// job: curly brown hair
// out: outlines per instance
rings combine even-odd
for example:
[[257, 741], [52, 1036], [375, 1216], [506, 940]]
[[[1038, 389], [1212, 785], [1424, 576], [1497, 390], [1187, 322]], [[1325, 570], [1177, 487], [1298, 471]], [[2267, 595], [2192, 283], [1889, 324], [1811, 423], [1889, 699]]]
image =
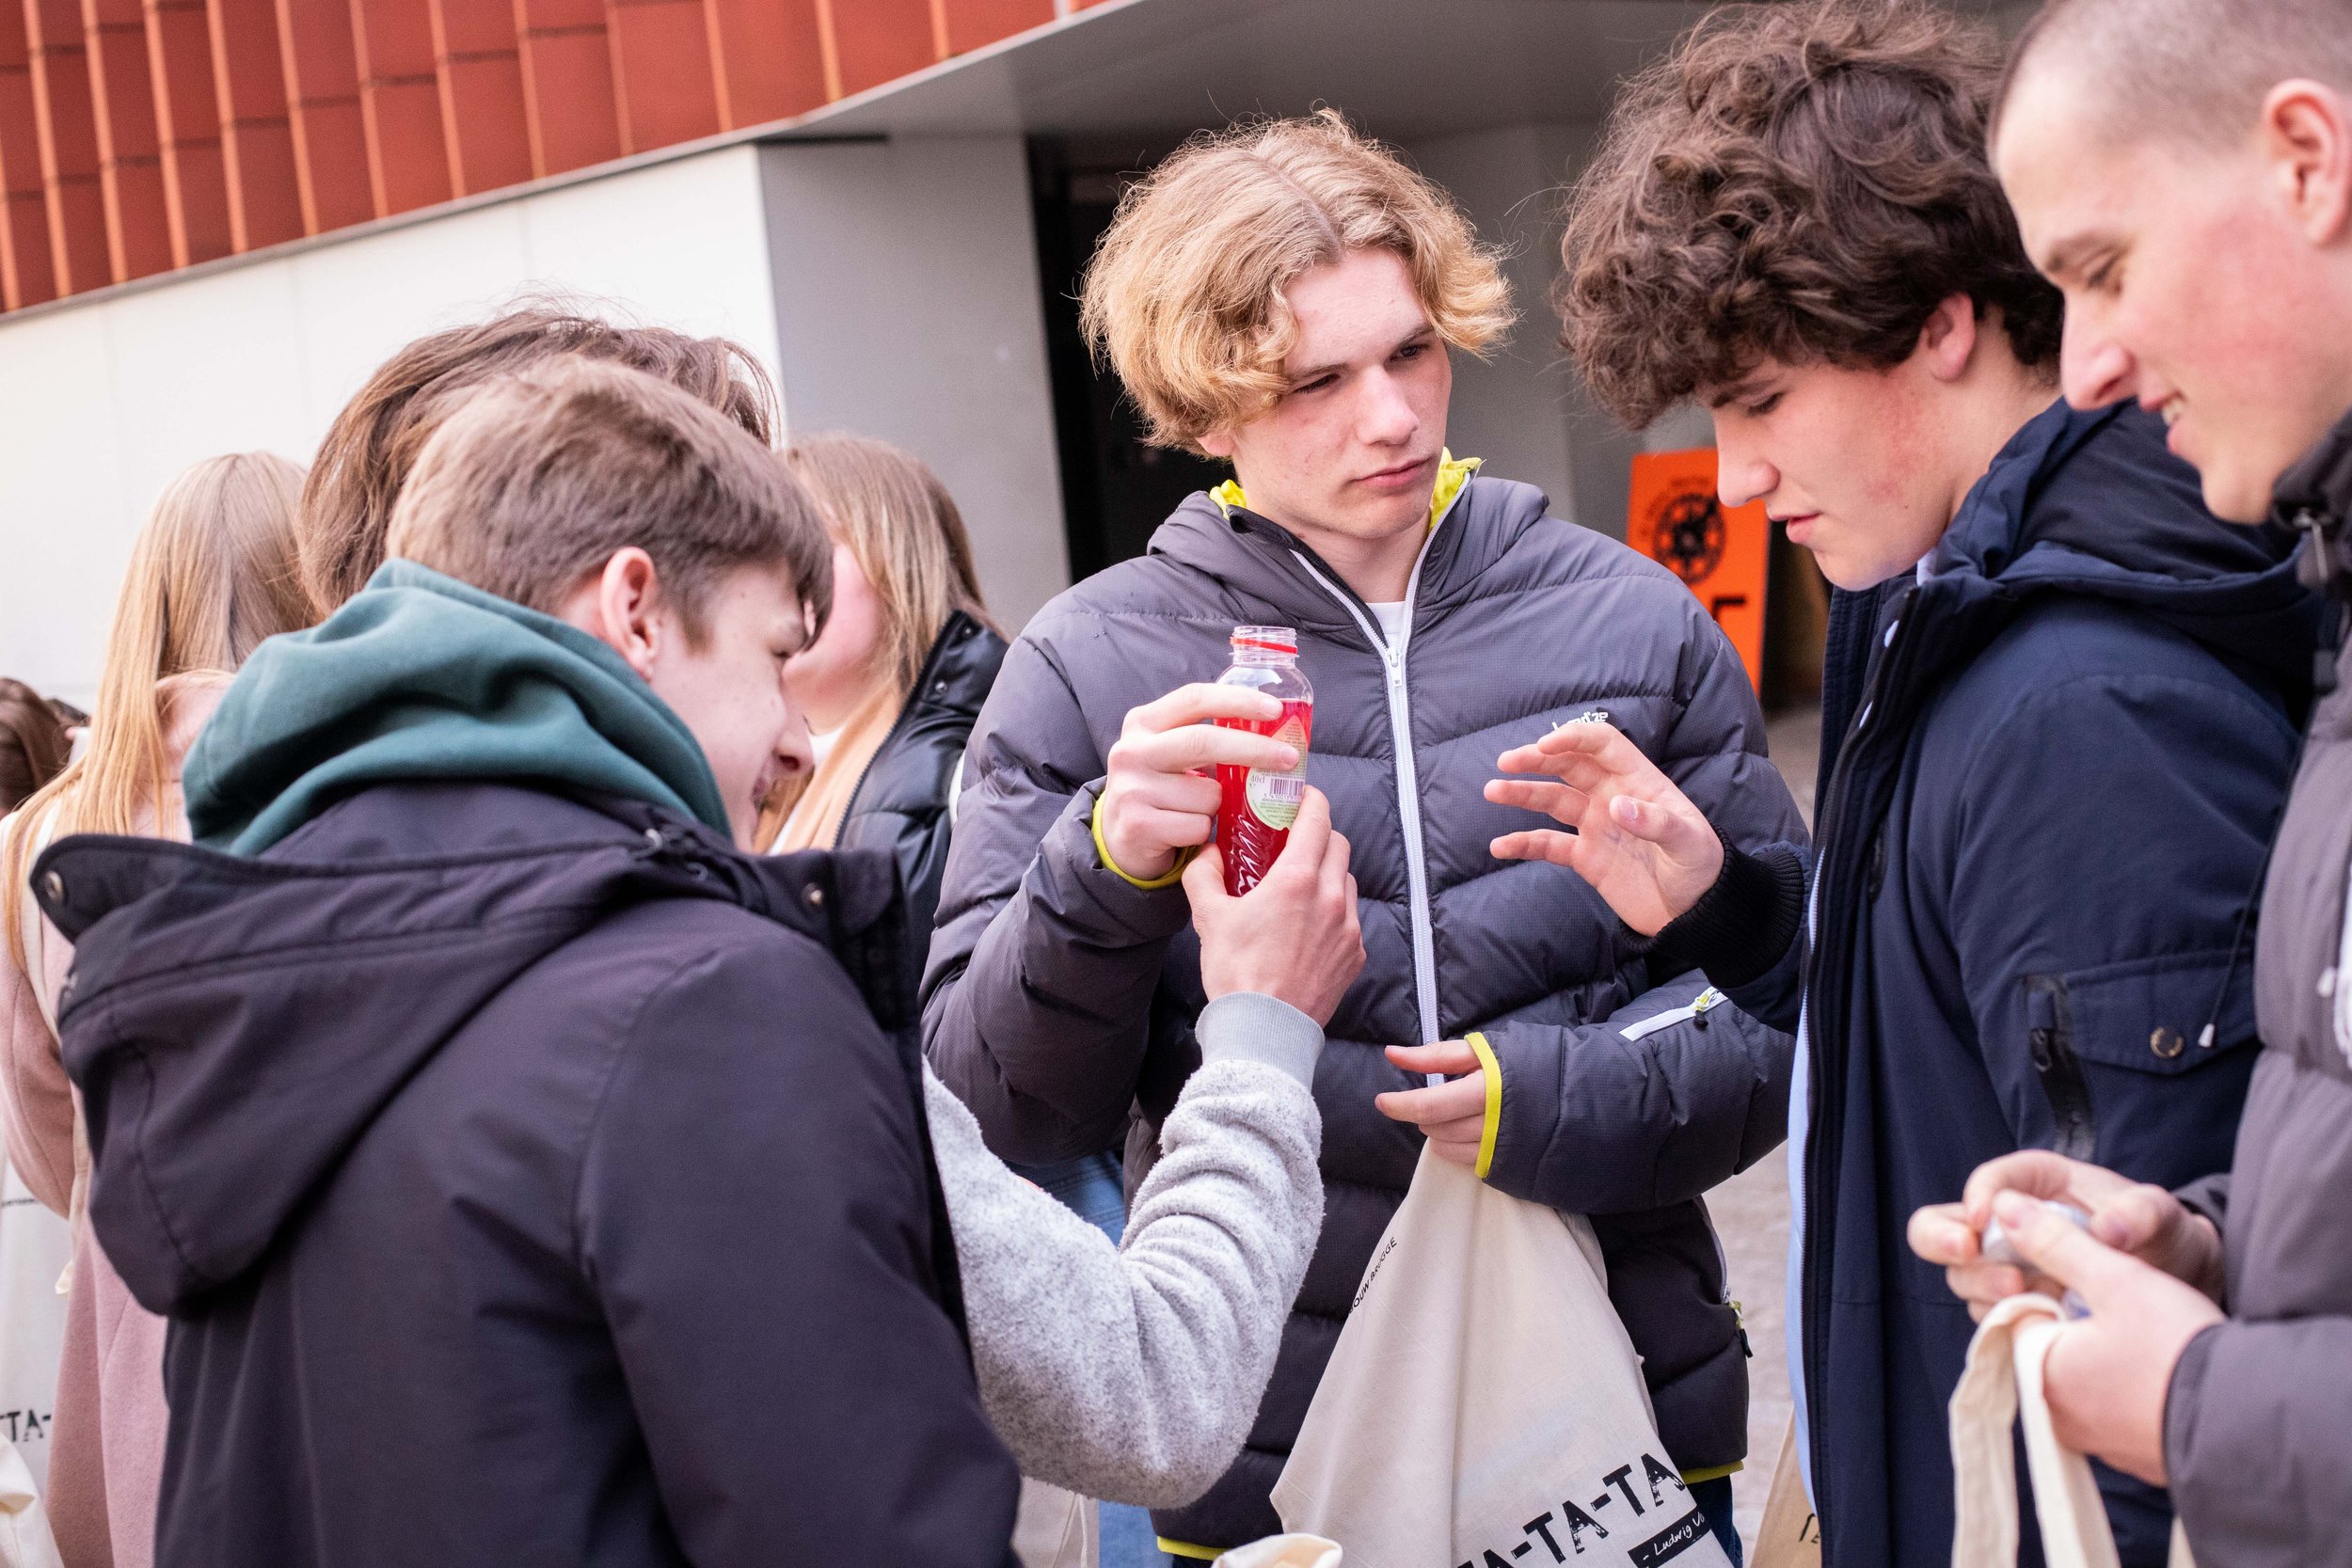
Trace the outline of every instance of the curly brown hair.
[[1884, 369], [1908, 357], [1934, 308], [1956, 293], [1970, 296], [1980, 318], [1996, 311], [2017, 358], [2030, 367], [2055, 364], [2062, 322], [2062, 296], [2033, 270], [1986, 153], [1987, 120], [2003, 65], [1996, 35], [1920, 0], [1815, 0], [1815, 4], [1735, 6], [1709, 14], [1622, 90], [1602, 146], [1572, 195], [1555, 300], [1566, 346], [1603, 408], [1637, 429], [1692, 395], [1734, 386], [1764, 359]]

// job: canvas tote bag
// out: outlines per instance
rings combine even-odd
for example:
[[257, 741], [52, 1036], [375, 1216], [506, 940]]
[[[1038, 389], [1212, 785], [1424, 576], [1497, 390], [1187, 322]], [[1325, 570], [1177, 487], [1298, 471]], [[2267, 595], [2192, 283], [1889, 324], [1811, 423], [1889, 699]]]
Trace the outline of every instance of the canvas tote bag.
[[1022, 1481], [1012, 1544], [1022, 1568], [1096, 1568], [1099, 1561], [1099, 1514], [1094, 1501], [1071, 1491], [1025, 1476]]
[[1606, 1294], [1603, 1262], [1588, 1221], [1500, 1193], [1424, 1147], [1410, 1190], [1378, 1243], [1273, 1498], [1286, 1530], [1324, 1536], [1343, 1547], [1349, 1568], [1726, 1568], [1726, 1560], [1658, 1437], [1638, 1358]]
[[1750, 1568], [1820, 1568], [1821, 1544], [1818, 1519], [1805, 1494], [1797, 1451], [1793, 1411], [1784, 1433], [1755, 1543], [1749, 1556]]
[[[51, 1430], [66, 1321], [65, 1275], [72, 1259], [72, 1225], [35, 1199], [16, 1171], [0, 1156], [0, 1438], [11, 1443], [36, 1487], [45, 1488]], [[21, 890], [26, 968], [36, 1004], [54, 1038], [56, 1024], [43, 989], [49, 958], [45, 948], [45, 925], [27, 890]], [[44, 822], [32, 847], [36, 856], [50, 839], [48, 825]], [[0, 1491], [0, 1514], [8, 1516], [5, 1491]], [[0, 943], [0, 963], [10, 962], [4, 943]]]
[[[2028, 1470], [2047, 1568], [2118, 1568], [2118, 1554], [2090, 1464], [2084, 1456], [2062, 1447], [2056, 1438], [2043, 1388], [2043, 1364], [2063, 1320], [2059, 1304], [2046, 1295], [2027, 1293], [1999, 1303], [1978, 1328], [1948, 1412], [1956, 1483], [1953, 1568], [2009, 1568], [2017, 1561], [2020, 1528], [2012, 1428], [2022, 1417]], [[2194, 1568], [2181, 1527], [2175, 1522], [2169, 1568]]]
[[1216, 1560], [1213, 1568], [1342, 1568], [1343, 1552], [1335, 1543], [1310, 1535], [1288, 1534], [1267, 1538], [1222, 1554]]

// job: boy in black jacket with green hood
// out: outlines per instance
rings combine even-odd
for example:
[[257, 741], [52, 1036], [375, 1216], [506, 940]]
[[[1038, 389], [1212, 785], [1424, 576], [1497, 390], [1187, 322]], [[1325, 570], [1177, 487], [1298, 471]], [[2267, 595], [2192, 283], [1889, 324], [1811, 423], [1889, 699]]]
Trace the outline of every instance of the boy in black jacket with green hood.
[[769, 786], [807, 754], [778, 671], [824, 614], [830, 564], [814, 509], [771, 452], [687, 395], [629, 370], [571, 361], [484, 390], [441, 426], [401, 495], [389, 563], [326, 626], [264, 646], [233, 687], [185, 770], [189, 821], [205, 851], [154, 842], [69, 839], [36, 868], [42, 903], [79, 946], [62, 1039], [90, 1114], [95, 1231], [135, 1296], [174, 1319], [165, 1373], [172, 1412], [156, 1556], [176, 1564], [1007, 1562], [1018, 1476], [982, 1411], [961, 1330], [955, 1258], [922, 1115], [897, 879], [882, 858], [739, 855]]

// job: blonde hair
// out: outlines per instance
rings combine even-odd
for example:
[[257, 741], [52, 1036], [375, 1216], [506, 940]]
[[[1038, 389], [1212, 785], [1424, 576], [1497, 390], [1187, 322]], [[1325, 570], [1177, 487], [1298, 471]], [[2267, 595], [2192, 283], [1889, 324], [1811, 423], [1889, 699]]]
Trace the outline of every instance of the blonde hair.
[[1482, 354], [1516, 319], [1497, 252], [1484, 245], [1447, 193], [1380, 145], [1358, 135], [1336, 110], [1198, 135], [1125, 193], [1087, 272], [1080, 325], [1098, 360], [1108, 359], [1144, 416], [1152, 443], [1198, 450], [1201, 436], [1248, 421], [1269, 408], [1287, 388], [1282, 367], [1297, 334], [1283, 291], [1299, 275], [1359, 250], [1389, 249], [1405, 261], [1418, 297], [1440, 338], [1454, 347]]
[[782, 847], [829, 847], [835, 838], [857, 784], [898, 711], [909, 699], [930, 652], [951, 616], [960, 610], [1001, 635], [983, 601], [964, 525], [953, 498], [930, 467], [911, 454], [878, 439], [829, 432], [795, 441], [787, 449], [786, 463], [810, 490], [833, 537], [850, 551], [882, 607], [884, 624], [882, 661], [886, 678], [842, 727], [840, 740], [816, 769], [796, 784], [787, 780], [765, 808], [755, 844], [771, 846], [790, 819], [791, 832]]
[[24, 968], [23, 899], [35, 823], [47, 818], [54, 837], [74, 832], [135, 834], [148, 810], [163, 816], [173, 775], [166, 682], [179, 674], [231, 674], [266, 638], [310, 626], [313, 612], [299, 575], [295, 519], [305, 474], [302, 467], [268, 452], [248, 452], [207, 459], [181, 473], [162, 492], [135, 540], [110, 630], [87, 752], [24, 802], [0, 852], [0, 909], [12, 961]]
[[883, 441], [844, 433], [824, 433], [794, 442], [787, 449], [786, 462], [810, 491], [832, 536], [850, 549], [885, 610], [888, 664], [899, 699], [910, 693], [930, 648], [951, 614], [961, 610], [992, 627], [977, 581], [971, 546], [959, 509], [949, 493], [927, 464]]

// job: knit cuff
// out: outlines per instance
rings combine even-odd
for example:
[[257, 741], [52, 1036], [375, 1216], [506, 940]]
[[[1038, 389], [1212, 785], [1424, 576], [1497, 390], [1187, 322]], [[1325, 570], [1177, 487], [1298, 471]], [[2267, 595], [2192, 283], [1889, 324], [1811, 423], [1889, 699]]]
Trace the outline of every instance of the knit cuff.
[[1323, 1030], [1309, 1016], [1273, 996], [1254, 992], [1232, 992], [1210, 1002], [1198, 1018], [1195, 1033], [1204, 1065], [1222, 1060], [1254, 1060], [1275, 1068], [1311, 1088], [1315, 1066], [1325, 1041]]
[[1653, 983], [1696, 969], [1719, 989], [1732, 990], [1759, 978], [1777, 966], [1797, 938], [1804, 917], [1804, 892], [1803, 864], [1795, 852], [1784, 846], [1772, 845], [1752, 855], [1724, 840], [1724, 861], [1717, 880], [1693, 906], [1661, 930], [1647, 950]]

